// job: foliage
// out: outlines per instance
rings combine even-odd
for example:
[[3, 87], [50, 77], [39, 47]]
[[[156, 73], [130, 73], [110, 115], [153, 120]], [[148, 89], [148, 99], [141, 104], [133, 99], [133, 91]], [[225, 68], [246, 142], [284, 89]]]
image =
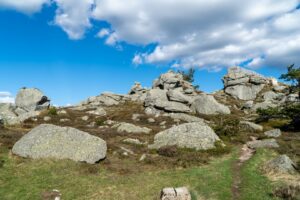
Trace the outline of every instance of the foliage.
[[52, 116], [57, 115], [57, 109], [55, 107], [51, 107], [48, 111], [49, 116], [50, 115], [54, 115]]
[[286, 128], [295, 130], [299, 130], [300, 128], [300, 104], [290, 104], [280, 107], [271, 108], [263, 109], [258, 109], [257, 112], [259, 115], [258, 119], [256, 120], [259, 122], [265, 122], [270, 120], [271, 119], [286, 119], [291, 120], [290, 124]]
[[[178, 73], [182, 74], [184, 80], [190, 82], [190, 83], [194, 83], [195, 79], [194, 81], [195, 70], [194, 68], [190, 68], [188, 71], [178, 70]], [[194, 88], [197, 89], [199, 88], [199, 85], [195, 85]]]
[[294, 64], [291, 65], [287, 67], [288, 72], [286, 74], [282, 74], [280, 77], [280, 79], [284, 79], [283, 80], [292, 82], [291, 92], [299, 92], [299, 97], [300, 95], [300, 67], [296, 68]]
[[224, 140], [231, 140], [235, 137], [240, 134], [240, 129], [239, 125], [240, 121], [239, 118], [234, 116], [219, 115], [214, 117], [214, 121], [215, 123], [213, 127], [214, 130], [219, 137]]

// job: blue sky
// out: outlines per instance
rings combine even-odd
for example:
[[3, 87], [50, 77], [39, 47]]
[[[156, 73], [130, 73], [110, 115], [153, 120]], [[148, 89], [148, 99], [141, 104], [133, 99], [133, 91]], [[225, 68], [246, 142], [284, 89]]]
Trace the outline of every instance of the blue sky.
[[[270, 28], [265, 30], [261, 27], [262, 23], [269, 22], [270, 16], [263, 16], [255, 21], [256, 25], [250, 19], [239, 16], [244, 24], [245, 30], [239, 30], [239, 25], [232, 31], [220, 26], [209, 29], [212, 35], [206, 38], [199, 29], [207, 27], [210, 22], [193, 20], [200, 17], [195, 15], [178, 20], [176, 16], [169, 16], [168, 21], [161, 17], [156, 19], [156, 14], [150, 24], [145, 16], [153, 16], [144, 10], [143, 0], [131, 6], [136, 10], [141, 9], [146, 14], [138, 17], [145, 21], [136, 21], [135, 16], [131, 16], [131, 10], [110, 10], [110, 6], [105, 7], [105, 0], [103, 0], [101, 9], [94, 8], [78, 14], [76, 4], [65, 5], [62, 0], [60, 4], [53, 0], [50, 5], [45, 5], [47, 0], [30, 0], [27, 5], [18, 2], [0, 0], [0, 67], [1, 71], [0, 92], [10, 92], [14, 97], [20, 87], [36, 87], [40, 89], [51, 98], [53, 103], [59, 105], [74, 104], [105, 91], [110, 91], [118, 93], [127, 93], [134, 81], [139, 81], [145, 86], [150, 87], [154, 79], [174, 66], [178, 66], [186, 68], [193, 67], [197, 68], [196, 77], [196, 84], [200, 84], [200, 89], [207, 92], [211, 92], [222, 88], [221, 78], [226, 72], [227, 66], [243, 63], [249, 68], [253, 68], [257, 71], [267, 76], [279, 77], [285, 70], [284, 66], [293, 62], [297, 62], [295, 54], [300, 52], [299, 45], [300, 29], [292, 27], [292, 33], [283, 33], [279, 30], [277, 35], [271, 36], [264, 47], [260, 43], [253, 46], [253, 41], [243, 32], [247, 29], [249, 34], [253, 34], [253, 40], [267, 41], [261, 32], [275, 31]], [[282, 18], [275, 18], [272, 24], [293, 23], [294, 12], [297, 17], [298, 12], [295, 6], [300, 1], [288, 0], [290, 5], [282, 10], [275, 9], [271, 16], [281, 14]], [[236, 29], [240, 31], [239, 39], [229, 37], [230, 33]], [[146, 5], [148, 10], [160, 4], [156, 0], [150, 5]], [[189, 0], [191, 5], [186, 7], [187, 11], [193, 7], [193, 1]], [[277, 51], [282, 49], [281, 44], [285, 44], [287, 50]], [[70, 18], [65, 21], [59, 16], [66, 16]], [[199, 12], [206, 4], [199, 5]], [[117, 5], [121, 0], [112, 0]], [[291, 26], [287, 26], [286, 30], [291, 30]], [[274, 47], [274, 41], [280, 45]], [[220, 33], [222, 39], [212, 37], [218, 37]], [[162, 9], [167, 5], [161, 4]], [[104, 34], [99, 37], [101, 30]], [[30, 8], [30, 1], [34, 3]], [[248, 23], [255, 27], [248, 27]], [[174, 4], [181, 1], [176, 0]], [[230, 24], [232, 19], [228, 18]], [[221, 19], [216, 18], [215, 22]], [[73, 17], [74, 9], [76, 13]], [[208, 16], [199, 16], [204, 18]]]

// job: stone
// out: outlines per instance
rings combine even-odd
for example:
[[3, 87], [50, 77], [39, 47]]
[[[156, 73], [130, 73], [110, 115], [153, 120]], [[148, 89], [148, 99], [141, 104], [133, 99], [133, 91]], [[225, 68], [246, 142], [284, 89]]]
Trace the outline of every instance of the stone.
[[66, 122], [70, 122], [72, 120], [68, 119], [60, 119], [60, 122], [65, 123]]
[[244, 103], [242, 107], [242, 109], [251, 109], [253, 107], [254, 103], [254, 101], [248, 101]]
[[279, 101], [283, 99], [284, 95], [285, 94], [280, 93], [276, 93], [272, 91], [268, 91], [264, 93], [263, 96], [264, 100], [267, 101]]
[[272, 130], [271, 130], [264, 132], [264, 135], [269, 136], [267, 137], [272, 137], [276, 138], [281, 136], [281, 130], [279, 129], [274, 129]]
[[287, 87], [282, 85], [281, 86], [277, 86], [272, 89], [276, 92], [280, 92], [286, 89], [287, 89]]
[[39, 90], [35, 88], [22, 88], [18, 93], [16, 97], [15, 103], [17, 107], [19, 107], [27, 111], [34, 111], [41, 110], [49, 108], [50, 104], [50, 100]]
[[67, 111], [65, 110], [61, 110], [57, 111], [57, 114], [60, 115], [66, 115], [67, 113]]
[[128, 94], [131, 95], [138, 94], [142, 94], [146, 92], [147, 91], [145, 87], [144, 89], [141, 85], [141, 83], [137, 82], [135, 82], [133, 86], [131, 88]]
[[151, 107], [155, 106], [157, 101], [164, 102], [168, 102], [167, 93], [167, 91], [166, 90], [156, 89], [152, 89], [148, 91], [147, 94], [145, 101], [145, 105], [146, 107], [153, 106]]
[[187, 122], [199, 122], [204, 124], [204, 119], [197, 117], [187, 114], [183, 113], [168, 113], [163, 116], [167, 116], [175, 120], [179, 120]]
[[86, 162], [90, 164], [93, 164], [105, 158], [106, 157], [107, 147], [106, 142], [100, 138], [89, 134], [85, 132], [69, 127], [61, 127], [53, 125], [47, 124], [41, 124], [33, 129], [28, 133], [21, 138], [13, 147], [12, 152], [17, 155], [22, 157], [36, 159], [44, 158], [65, 159], [69, 159], [80, 162]]
[[46, 116], [42, 119], [46, 122], [51, 121], [51, 117], [47, 116]]
[[197, 96], [191, 106], [191, 110], [199, 114], [204, 114], [208, 115], [215, 114], [229, 114], [231, 113], [229, 108], [226, 106], [222, 104], [218, 103], [212, 95], [202, 94]]
[[122, 132], [131, 133], [140, 133], [149, 134], [152, 130], [146, 127], [140, 127], [133, 124], [122, 122], [117, 124], [116, 124], [112, 126], [112, 128], [116, 128], [119, 133], [124, 133]]
[[139, 119], [141, 116], [141, 114], [133, 114], [132, 116], [132, 120], [135, 121], [140, 121], [140, 119]]
[[264, 171], [266, 171], [268, 173], [274, 173], [291, 174], [295, 174], [297, 171], [297, 167], [295, 163], [286, 155], [281, 155], [269, 161], [264, 165]]
[[192, 98], [188, 96], [183, 94], [183, 93], [178, 90], [169, 90], [167, 93], [167, 94], [169, 101], [173, 101], [182, 103], [187, 104], [191, 104], [193, 100]]
[[278, 107], [276, 106], [279, 106], [274, 103], [270, 101], [263, 101], [265, 102], [256, 103], [252, 108], [253, 111], [257, 111], [259, 109], [264, 109]]
[[88, 116], [84, 116], [80, 118], [84, 121], [88, 121], [89, 117]]
[[187, 113], [191, 112], [191, 109], [186, 105], [178, 102], [164, 101], [159, 101], [159, 100], [155, 102], [155, 108], [161, 109], [166, 111], [168, 112], [172, 112]]
[[289, 94], [286, 99], [286, 102], [291, 103], [298, 102], [299, 101], [299, 97], [298, 94]]
[[155, 119], [151, 118], [149, 118], [146, 120], [150, 123], [155, 123]]
[[166, 188], [162, 189], [160, 196], [160, 200], [192, 200], [191, 195], [189, 191], [186, 187], [181, 187], [179, 188]]
[[249, 142], [247, 142], [247, 146], [250, 148], [254, 149], [263, 148], [278, 148], [279, 146], [275, 139], [265, 139], [263, 140], [257, 140]]
[[264, 87], [264, 85], [254, 85], [250, 86], [244, 85], [237, 85], [233, 86], [230, 86], [225, 89], [225, 92], [230, 95], [234, 97], [235, 98], [242, 100], [252, 100], [256, 99], [257, 95]]
[[263, 127], [260, 125], [256, 124], [252, 122], [246, 121], [240, 121], [240, 126], [241, 126], [246, 129], [250, 131], [263, 131]]
[[142, 142], [138, 139], [128, 138], [126, 139], [124, 139], [123, 142], [125, 143], [137, 145], [142, 145], [146, 144]]
[[95, 110], [87, 111], [86, 113], [93, 115], [102, 116], [106, 116], [107, 114], [107, 113], [104, 108], [100, 107], [99, 107]]
[[189, 123], [179, 125], [163, 131], [155, 135], [154, 140], [154, 144], [148, 146], [151, 149], [158, 149], [165, 146], [176, 146], [180, 148], [189, 148], [199, 150], [205, 150], [215, 148], [215, 142], [220, 141], [219, 137], [215, 133], [209, 126], [197, 122]]
[[139, 162], [141, 162], [145, 160], [147, 156], [146, 154], [142, 154], [141, 158], [140, 156]]

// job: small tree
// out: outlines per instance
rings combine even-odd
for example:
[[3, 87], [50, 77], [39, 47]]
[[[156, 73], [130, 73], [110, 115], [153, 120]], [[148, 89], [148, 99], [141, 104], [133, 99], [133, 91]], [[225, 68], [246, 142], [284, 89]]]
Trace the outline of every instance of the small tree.
[[288, 71], [286, 74], [282, 74], [280, 77], [280, 79], [284, 79], [283, 80], [292, 82], [291, 91], [294, 92], [298, 92], [299, 98], [300, 96], [300, 67], [296, 68], [294, 64], [291, 65], [287, 67]]
[[[195, 70], [194, 68], [190, 68], [188, 71], [178, 70], [178, 73], [182, 74], [184, 80], [190, 82], [190, 83], [194, 83], [195, 79], [194, 81]], [[199, 85], [194, 85], [194, 88], [197, 89], [199, 88]]]

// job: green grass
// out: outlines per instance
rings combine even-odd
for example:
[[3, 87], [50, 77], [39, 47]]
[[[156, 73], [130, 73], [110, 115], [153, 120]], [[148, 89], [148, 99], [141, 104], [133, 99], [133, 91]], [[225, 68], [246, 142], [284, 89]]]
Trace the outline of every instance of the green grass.
[[[41, 160], [21, 159], [10, 155], [7, 149], [0, 149], [0, 160], [4, 160], [4, 164], [0, 170], [0, 197], [4, 200], [10, 200], [21, 199], [23, 200], [40, 199], [43, 192], [58, 189], [62, 194], [64, 200], [88, 199], [119, 200], [127, 199], [136, 200], [153, 200], [158, 199], [160, 190], [165, 187], [176, 187], [187, 186], [191, 192], [193, 200], [200, 199], [217, 199], [226, 200], [232, 199], [232, 193], [231, 188], [233, 180], [232, 166], [237, 157], [236, 152], [213, 161], [208, 165], [197, 167], [163, 170], [158, 170], [151, 169], [141, 172], [126, 174], [125, 175], [105, 168], [103, 163], [96, 165], [89, 165], [80, 163], [76, 163], [68, 160], [57, 161], [53, 160]], [[260, 174], [258, 167], [270, 154], [266, 151], [259, 151], [245, 166], [242, 170], [242, 177], [243, 181], [241, 191], [241, 199], [246, 200], [267, 200], [273, 198], [268, 194], [272, 192], [273, 186], [269, 180]]]
[[268, 160], [272, 159], [272, 152], [269, 150], [263, 149], [259, 149], [255, 155], [245, 164], [241, 171], [242, 181], [241, 195], [241, 199], [246, 200], [271, 200], [276, 199], [271, 195], [275, 187], [274, 183], [270, 182], [267, 177], [263, 176], [260, 170], [259, 170], [261, 165], [262, 166], [265, 161]]
[[217, 160], [206, 166], [186, 169], [158, 170], [151, 170], [140, 173], [136, 173], [123, 175], [101, 168], [101, 163], [99, 169], [99, 173], [95, 174], [84, 173], [82, 168], [89, 166], [70, 161], [38, 160], [22, 159], [10, 156], [8, 156], [8, 152], [2, 150], [1, 155], [4, 165], [0, 170], [0, 193], [1, 199], [7, 200], [14, 199], [40, 199], [41, 193], [45, 191], [50, 191], [53, 189], [57, 189], [61, 191], [64, 200], [73, 199], [101, 199], [105, 200], [126, 199], [136, 200], [140, 199], [147, 200], [152, 200], [157, 198], [162, 187], [175, 187], [186, 186], [190, 189], [194, 199], [201, 197], [212, 199], [231, 199], [231, 166], [233, 159], [232, 157]]

